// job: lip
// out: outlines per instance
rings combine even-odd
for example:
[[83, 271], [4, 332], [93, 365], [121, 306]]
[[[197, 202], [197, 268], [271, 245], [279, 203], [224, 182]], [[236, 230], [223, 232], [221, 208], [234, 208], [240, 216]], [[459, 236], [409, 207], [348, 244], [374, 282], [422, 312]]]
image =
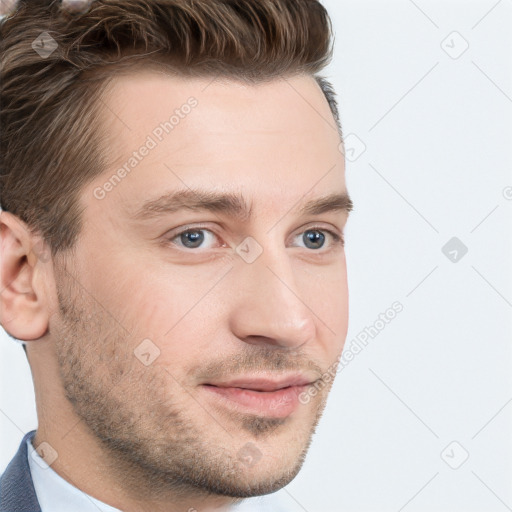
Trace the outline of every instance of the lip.
[[300, 376], [290, 376], [279, 379], [259, 378], [261, 377], [236, 379], [220, 383], [204, 383], [201, 388], [207, 393], [209, 397], [221, 405], [254, 414], [277, 418], [285, 418], [294, 412], [300, 404], [299, 397], [315, 380]]
[[276, 379], [276, 378], [253, 376], [255, 377], [247, 377], [232, 379], [226, 382], [210, 382], [206, 384], [222, 388], [240, 388], [257, 391], [275, 391], [284, 388], [294, 386], [306, 386], [313, 383], [316, 379], [307, 377], [308, 376], [297, 374], [293, 374]]

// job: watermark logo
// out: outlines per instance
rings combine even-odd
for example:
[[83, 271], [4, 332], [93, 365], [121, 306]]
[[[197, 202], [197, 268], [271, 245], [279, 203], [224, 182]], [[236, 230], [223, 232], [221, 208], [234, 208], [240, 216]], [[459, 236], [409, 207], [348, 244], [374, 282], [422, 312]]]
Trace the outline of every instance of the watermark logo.
[[350, 162], [355, 162], [366, 150], [366, 146], [364, 142], [354, 133], [350, 133], [344, 137], [344, 142], [340, 143], [339, 148], [340, 152], [345, 155], [346, 159]]
[[154, 342], [148, 338], [146, 338], [134, 349], [134, 354], [140, 362], [146, 366], [151, 365], [160, 355], [160, 350]]
[[57, 451], [47, 442], [41, 442], [38, 446], [31, 454], [32, 459], [38, 464], [41, 468], [46, 469], [52, 465], [58, 457]]
[[441, 249], [442, 253], [453, 263], [457, 263], [468, 253], [468, 248], [460, 239], [456, 237], [452, 237]]
[[47, 32], [42, 32], [32, 43], [32, 48], [41, 58], [45, 59], [49, 57], [57, 48], [58, 44], [52, 36]]
[[237, 459], [248, 467], [252, 467], [257, 464], [262, 457], [262, 453], [254, 443], [248, 441], [237, 453]]
[[236, 248], [235, 250], [243, 260], [247, 263], [252, 263], [262, 254], [263, 250], [262, 246], [252, 237], [248, 236]]
[[459, 469], [468, 459], [469, 455], [468, 451], [457, 441], [452, 441], [448, 446], [443, 449], [440, 455], [443, 461], [451, 468], [455, 470]]
[[451, 59], [455, 60], [462, 56], [466, 52], [469, 47], [468, 41], [457, 31], [453, 31], [442, 41], [440, 45], [443, 50]]

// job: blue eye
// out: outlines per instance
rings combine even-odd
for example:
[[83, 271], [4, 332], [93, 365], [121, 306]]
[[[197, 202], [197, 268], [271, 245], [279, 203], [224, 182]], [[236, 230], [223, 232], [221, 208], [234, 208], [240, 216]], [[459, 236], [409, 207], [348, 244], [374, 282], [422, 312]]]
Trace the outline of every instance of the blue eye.
[[323, 248], [326, 238], [326, 232], [333, 239], [333, 243], [330, 245], [336, 245], [340, 244], [343, 245], [343, 239], [338, 235], [332, 231], [324, 229], [311, 228], [302, 233], [302, 241], [305, 247], [309, 249], [316, 250]]
[[[318, 230], [309, 230], [304, 233], [302, 239], [307, 247], [313, 249], [319, 249], [324, 245], [325, 241], [325, 234]], [[307, 245], [311, 242], [312, 246]]]
[[[194, 249], [198, 248], [202, 245], [205, 240], [208, 240], [208, 238], [213, 239], [215, 235], [211, 231], [204, 229], [190, 229], [178, 234], [170, 241], [174, 242], [176, 240], [180, 241], [177, 245], [190, 249]], [[207, 233], [211, 236], [209, 237], [204, 235]]]
[[[187, 249], [208, 249], [213, 247], [217, 235], [208, 229], [202, 228], [191, 228], [177, 234], [169, 241], [179, 247]], [[344, 245], [344, 241], [342, 237], [329, 229], [311, 228], [299, 234], [294, 238], [300, 238], [303, 244], [298, 246], [317, 251], [323, 248], [329, 236], [332, 240], [330, 246], [339, 245]]]

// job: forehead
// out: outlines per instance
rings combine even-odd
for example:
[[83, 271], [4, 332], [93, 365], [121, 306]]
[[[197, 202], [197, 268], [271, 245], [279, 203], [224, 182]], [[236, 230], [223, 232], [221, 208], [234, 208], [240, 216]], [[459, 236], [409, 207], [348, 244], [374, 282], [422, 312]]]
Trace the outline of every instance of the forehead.
[[120, 180], [116, 180], [109, 197], [122, 197], [126, 203], [156, 191], [176, 187], [223, 189], [230, 188], [245, 195], [264, 194], [270, 199], [278, 200], [288, 193], [291, 199], [302, 196], [318, 184], [324, 193], [344, 190], [344, 162], [339, 147], [339, 134], [325, 97], [312, 76], [302, 76], [274, 79], [266, 83], [250, 84], [224, 79], [175, 77], [163, 72], [149, 71], [123, 75], [111, 82], [102, 100], [102, 111], [108, 162], [108, 170], [94, 182], [96, 186], [123, 169]]

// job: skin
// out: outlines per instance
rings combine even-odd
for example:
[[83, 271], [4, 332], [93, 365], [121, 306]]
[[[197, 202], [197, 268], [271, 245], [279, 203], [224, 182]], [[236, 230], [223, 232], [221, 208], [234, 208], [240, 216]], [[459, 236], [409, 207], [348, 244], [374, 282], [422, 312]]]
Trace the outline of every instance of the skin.
[[[51, 468], [87, 494], [124, 511], [223, 510], [241, 498], [276, 491], [294, 478], [300, 468], [327, 399], [332, 382], [285, 418], [247, 413], [213, 399], [201, 384], [250, 374], [278, 375], [297, 370], [316, 380], [333, 366], [341, 354], [348, 327], [348, 292], [344, 247], [323, 230], [342, 234], [349, 214], [342, 210], [313, 215], [299, 215], [296, 208], [305, 201], [336, 192], [346, 192], [344, 160], [334, 120], [323, 95], [311, 76], [297, 76], [252, 86], [226, 80], [176, 78], [153, 70], [116, 78], [105, 92], [102, 126], [109, 151], [108, 169], [80, 191], [84, 224], [75, 248], [56, 259], [49, 257], [45, 244], [14, 215], [3, 211], [0, 218], [2, 252], [2, 325], [13, 336], [26, 341], [35, 388], [39, 424], [33, 446], [48, 442], [58, 455]], [[185, 188], [241, 193], [252, 208], [252, 217], [197, 210], [184, 210], [144, 220], [133, 219], [143, 202], [162, 193]], [[144, 141], [156, 126], [193, 95], [199, 104], [119, 183], [101, 200], [93, 195]], [[185, 248], [176, 232], [200, 224], [205, 239], [199, 248]], [[264, 249], [254, 262], [248, 263], [234, 250], [249, 235]], [[133, 354], [144, 339], [149, 339], [160, 355], [146, 366]], [[313, 228], [325, 234], [324, 245], [317, 250], [307, 246], [302, 235]], [[247, 452], [261, 455], [255, 464], [246, 464], [239, 455]]]

